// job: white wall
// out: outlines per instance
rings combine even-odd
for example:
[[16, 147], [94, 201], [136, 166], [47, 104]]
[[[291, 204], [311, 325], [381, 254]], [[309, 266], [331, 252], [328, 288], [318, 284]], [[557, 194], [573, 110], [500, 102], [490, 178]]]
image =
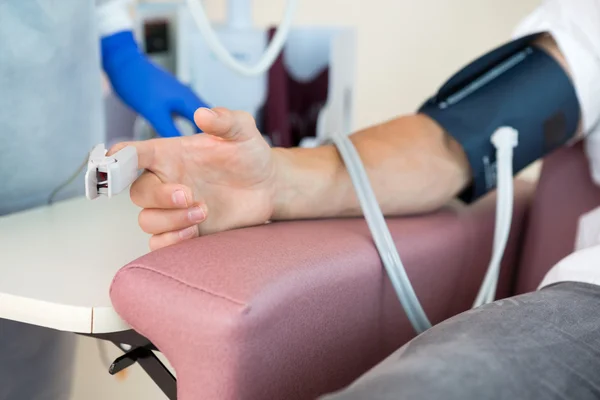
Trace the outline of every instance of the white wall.
[[[411, 112], [451, 74], [474, 57], [507, 39], [516, 23], [538, 4], [539, 0], [502, 1], [494, 0], [301, 0], [296, 23], [302, 25], [342, 24], [355, 26], [358, 31], [358, 47], [356, 122], [358, 129], [401, 114]], [[79, 400], [164, 399], [138, 367], [133, 368], [125, 381], [108, 376], [105, 368], [100, 362], [95, 344], [92, 339], [81, 339], [78, 351], [77, 370], [73, 399]], [[254, 0], [255, 20], [260, 25], [276, 23], [282, 14], [284, 0]], [[224, 0], [205, 0], [210, 14], [218, 20], [224, 16]]]
[[[361, 127], [404, 113], [412, 111], [450, 75], [466, 63], [491, 47], [507, 40], [516, 23], [538, 4], [540, 0], [507, 1], [485, 0], [300, 0], [297, 24], [347, 24], [355, 26], [358, 31], [357, 102], [356, 117], [357, 124]], [[283, 9], [283, 1], [255, 0], [255, 20], [261, 25], [277, 22]], [[214, 15], [221, 16], [223, 7], [215, 7]], [[223, 4], [223, 1], [207, 0], [207, 3]]]

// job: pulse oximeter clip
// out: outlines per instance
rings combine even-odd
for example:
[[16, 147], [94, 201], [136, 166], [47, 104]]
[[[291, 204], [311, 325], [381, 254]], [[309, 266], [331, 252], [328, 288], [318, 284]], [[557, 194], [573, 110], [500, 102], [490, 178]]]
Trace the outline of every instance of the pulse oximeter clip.
[[98, 144], [90, 153], [88, 164], [88, 168], [85, 177], [85, 183], [86, 197], [90, 200], [94, 199], [102, 195], [109, 197], [119, 194], [136, 180], [138, 176], [138, 160], [136, 148], [129, 146], [108, 157], [106, 155], [107, 151], [104, 144]]

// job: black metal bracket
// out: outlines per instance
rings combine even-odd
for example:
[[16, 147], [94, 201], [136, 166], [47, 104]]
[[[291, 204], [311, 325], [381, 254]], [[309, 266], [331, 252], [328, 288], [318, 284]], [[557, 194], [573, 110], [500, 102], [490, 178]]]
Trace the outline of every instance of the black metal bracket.
[[[116, 359], [109, 368], [109, 374], [114, 375], [136, 363], [137, 362], [170, 400], [177, 400], [176, 379], [166, 367], [153, 352], [154, 346], [150, 344], [143, 346], [135, 347]], [[118, 343], [114, 343], [117, 347], [122, 348]]]
[[[114, 332], [101, 334], [93, 333], [80, 333], [80, 335], [110, 342], [117, 346], [124, 354], [116, 359], [109, 368], [109, 372], [112, 376], [136, 363], [138, 363], [166, 396], [170, 400], [177, 400], [176, 387], [177, 382], [175, 377], [157, 357], [154, 352], [158, 350], [148, 339], [133, 330], [126, 330], [128, 331]], [[124, 345], [133, 346], [128, 350]]]

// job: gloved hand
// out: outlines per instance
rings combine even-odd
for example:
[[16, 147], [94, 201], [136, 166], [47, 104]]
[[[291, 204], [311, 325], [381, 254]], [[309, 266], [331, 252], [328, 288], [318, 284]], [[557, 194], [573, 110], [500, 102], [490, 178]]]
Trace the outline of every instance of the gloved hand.
[[139, 217], [139, 224], [144, 231], [153, 235], [149, 244], [153, 250], [201, 235], [242, 227], [262, 224], [272, 218], [275, 204], [286, 203], [275, 199], [275, 188], [276, 172], [284, 164], [282, 152], [270, 148], [258, 130], [252, 117], [247, 113], [218, 108], [212, 110], [201, 108], [196, 113], [196, 122], [205, 133], [181, 138], [157, 139], [117, 144], [109, 150], [108, 156], [127, 146], [134, 146], [137, 150], [139, 168], [147, 170], [133, 183], [130, 191], [132, 201], [143, 209]]
[[101, 40], [102, 62], [104, 70], [108, 76], [115, 92], [124, 102], [148, 121], [160, 136], [166, 137], [181, 136], [174, 123], [173, 116], [177, 114], [187, 119], [193, 124], [193, 116], [196, 109], [207, 106], [191, 89], [180, 82], [172, 75], [150, 62], [139, 49], [131, 31], [124, 31], [105, 37]]

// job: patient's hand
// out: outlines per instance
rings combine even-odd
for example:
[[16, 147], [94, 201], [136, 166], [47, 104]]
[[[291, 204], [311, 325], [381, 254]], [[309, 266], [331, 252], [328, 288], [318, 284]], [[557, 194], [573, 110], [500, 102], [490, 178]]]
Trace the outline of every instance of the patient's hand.
[[192, 136], [160, 139], [116, 144], [109, 152], [109, 156], [127, 145], [137, 147], [139, 169], [147, 169], [131, 186], [131, 200], [143, 209], [139, 217], [140, 227], [146, 232], [152, 234], [149, 247], [153, 250], [204, 234], [265, 223], [272, 216], [275, 170], [272, 151], [256, 127], [254, 120], [249, 114], [220, 108], [196, 110], [195, 122], [205, 133]]

